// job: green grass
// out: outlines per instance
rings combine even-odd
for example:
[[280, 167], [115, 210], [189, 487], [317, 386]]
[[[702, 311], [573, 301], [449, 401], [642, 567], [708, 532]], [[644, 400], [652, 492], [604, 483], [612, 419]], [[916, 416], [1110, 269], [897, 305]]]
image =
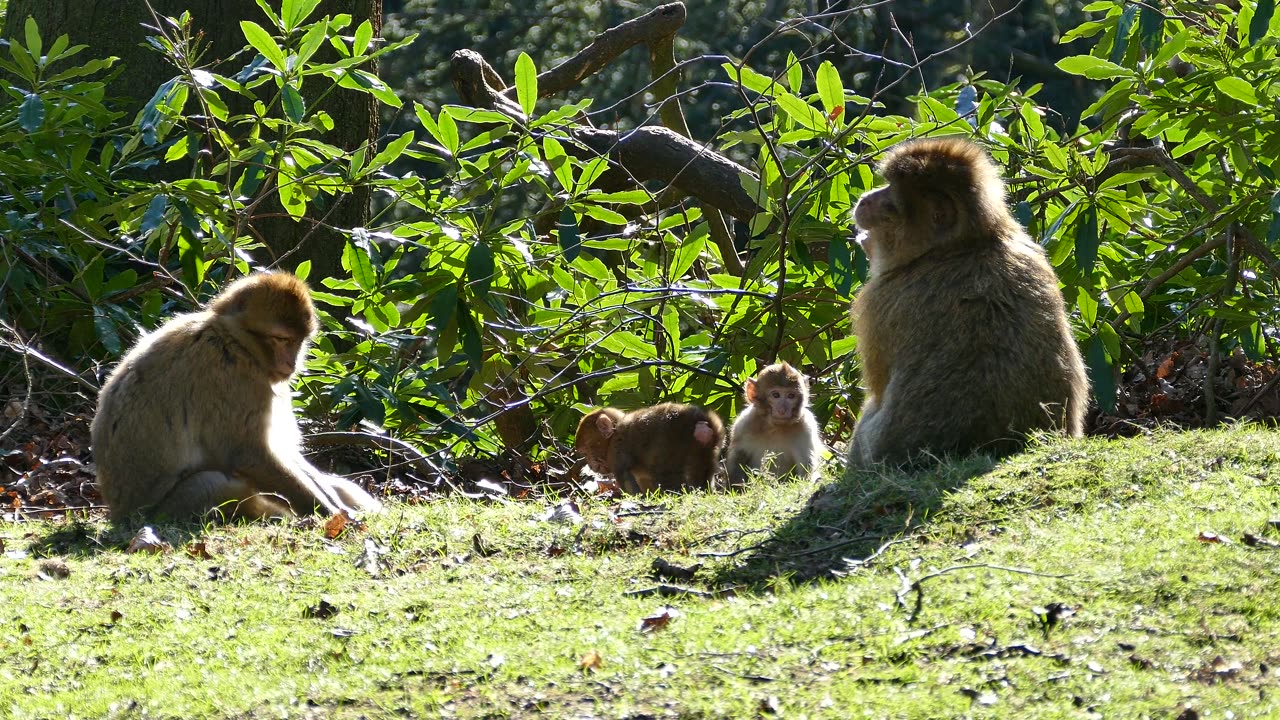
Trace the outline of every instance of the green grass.
[[[34, 522], [0, 525], [0, 715], [15, 717], [242, 718], [257, 717], [760, 717], [1176, 717], [1188, 706], [1205, 718], [1280, 716], [1276, 671], [1280, 661], [1280, 550], [1268, 547], [1280, 497], [1280, 432], [1241, 427], [1216, 432], [1164, 433], [1123, 441], [1054, 441], [996, 465], [979, 457], [916, 475], [859, 475], [819, 485], [756, 482], [739, 494], [670, 496], [638, 505], [578, 498], [582, 524], [560, 524], [542, 518], [553, 502], [478, 503], [454, 498], [423, 506], [395, 505], [361, 531], [328, 541], [314, 522], [158, 529], [176, 548], [164, 555], [125, 554], [130, 532], [98, 523]], [[656, 587], [649, 568], [658, 558], [683, 566], [704, 564], [692, 581], [670, 581], [706, 595], [628, 594]], [[679, 611], [664, 628], [641, 633], [640, 622], [667, 605]], [[337, 612], [320, 618], [307, 611], [324, 601]], [[209, 558], [184, 551], [191, 541], [204, 542]], [[595, 670], [581, 667], [591, 652], [603, 661]]]

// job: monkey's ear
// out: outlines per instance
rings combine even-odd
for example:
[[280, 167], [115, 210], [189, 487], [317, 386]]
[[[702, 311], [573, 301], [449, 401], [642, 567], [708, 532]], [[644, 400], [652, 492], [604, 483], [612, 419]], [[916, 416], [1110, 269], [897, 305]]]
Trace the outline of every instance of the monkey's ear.
[[756, 394], [756, 381], [753, 379], [747, 379], [744, 385], [744, 395], [746, 403], [751, 403], [755, 402]]
[[948, 196], [941, 196], [933, 202], [932, 214], [935, 230], [943, 232], [952, 232], [956, 230], [955, 226], [959, 219], [956, 205]]
[[614, 434], [615, 426], [612, 418], [606, 414], [602, 414], [597, 417], [596, 424], [598, 430], [603, 438], [609, 438]]

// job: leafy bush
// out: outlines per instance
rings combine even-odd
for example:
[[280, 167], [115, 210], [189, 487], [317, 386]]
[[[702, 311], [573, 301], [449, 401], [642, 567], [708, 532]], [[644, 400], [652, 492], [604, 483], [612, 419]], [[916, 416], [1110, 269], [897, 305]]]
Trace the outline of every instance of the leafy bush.
[[[1061, 278], [1101, 406], [1114, 403], [1116, 374], [1136, 362], [1149, 335], [1204, 335], [1221, 351], [1274, 357], [1280, 203], [1273, 170], [1280, 153], [1275, 119], [1276, 31], [1270, 2], [1232, 10], [1179, 2], [1179, 14], [1160, 15], [1148, 6], [1109, 0], [1087, 6], [1097, 16], [1069, 33], [1066, 40], [1095, 39], [1092, 51], [1060, 61], [1063, 71], [1105, 83], [1082, 128], [1063, 138], [1043, 118], [1054, 110], [1036, 104], [1041, 89], [974, 76], [915, 98], [913, 117], [886, 114], [881, 87], [850, 88], [831, 63], [790, 59], [774, 73], [731, 60], [721, 70], [742, 99], [716, 144], [754, 162], [741, 179], [762, 210], [740, 235], [748, 266], [738, 275], [725, 263], [701, 208], [642, 186], [602, 186], [610, 165], [578, 148], [572, 131], [591, 101], [557, 105], [537, 98], [535, 64], [525, 55], [515, 64], [516, 99], [526, 117], [455, 105], [413, 109], [421, 128], [348, 155], [316, 139], [332, 120], [307, 108], [297, 88], [321, 78], [400, 102], [359, 65], [397, 46], [374, 49], [365, 25], [344, 38], [345, 18], [312, 20], [292, 2], [269, 25], [242, 24], [253, 60], [232, 77], [184, 65], [131, 125], [117, 126], [101, 81], [60, 84], [109, 67], [108, 60], [49, 76], [34, 27], [8, 69], [23, 81], [5, 90], [19, 102], [0, 110], [0, 168], [19, 210], [5, 215], [3, 229], [17, 239], [0, 257], [13, 290], [0, 305], [24, 329], [56, 328], [41, 341], [74, 357], [118, 354], [134, 318], [149, 326], [176, 306], [160, 290], [202, 297], [229, 272], [247, 270], [239, 219], [269, 193], [292, 214], [365, 183], [377, 188], [379, 216], [368, 228], [348, 228], [342, 277], [311, 279], [327, 322], [302, 383], [311, 410], [336, 412], [341, 425], [374, 424], [444, 457], [519, 446], [526, 435], [567, 438], [585, 406], [605, 403], [632, 406], [668, 399], [699, 402], [732, 416], [741, 380], [760, 363], [784, 357], [815, 376], [817, 413], [834, 439], [851, 428], [857, 368], [846, 308], [867, 269], [848, 217], [856, 197], [875, 184], [869, 163], [892, 144], [923, 135], [965, 134], [977, 137], [1007, 170], [1015, 213], [1045, 248]], [[190, 164], [189, 179], [149, 184], [132, 171], [159, 160]], [[174, 59], [197, 55], [185, 15], [158, 44]], [[436, 173], [398, 177], [386, 168], [401, 156], [434, 163]], [[338, 48], [343, 59], [321, 64], [313, 53], [323, 42]], [[140, 280], [143, 271], [179, 281]], [[251, 109], [234, 113], [228, 95]], [[548, 444], [530, 451], [535, 458], [556, 448]]]

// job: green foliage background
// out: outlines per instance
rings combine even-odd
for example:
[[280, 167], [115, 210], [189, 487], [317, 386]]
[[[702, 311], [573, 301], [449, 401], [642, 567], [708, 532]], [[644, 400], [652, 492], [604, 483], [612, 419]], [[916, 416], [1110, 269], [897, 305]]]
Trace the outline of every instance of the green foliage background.
[[[380, 212], [368, 228], [349, 228], [341, 277], [310, 278], [326, 320], [302, 382], [302, 405], [345, 426], [378, 425], [451, 463], [457, 455], [504, 449], [493, 422], [504, 409], [529, 406], [550, 440], [568, 438], [583, 408], [598, 404], [633, 406], [669, 399], [699, 402], [732, 417], [741, 380], [763, 362], [785, 357], [814, 376], [816, 409], [832, 440], [845, 436], [860, 398], [846, 306], [866, 273], [848, 213], [859, 195], [876, 184], [870, 166], [881, 151], [908, 138], [941, 134], [972, 135], [1007, 169], [1012, 207], [1053, 259], [1101, 406], [1114, 403], [1117, 372], [1133, 364], [1150, 335], [1206, 336], [1219, 350], [1275, 358], [1280, 203], [1276, 109], [1279, 27], [1273, 3], [1244, 1], [1240, 11], [1190, 1], [1155, 6], [1108, 0], [1062, 12], [1031, 2], [1016, 43], [1039, 43], [1048, 60], [1016, 60], [1052, 77], [1051, 85], [1009, 76], [1009, 64], [961, 36], [915, 35], [912, 53], [876, 14], [816, 18], [779, 37], [748, 30], [716, 47], [723, 34], [697, 30], [711, 16], [692, 6], [681, 52], [705, 57], [687, 75], [693, 132], [749, 167], [743, 183], [762, 197], [762, 213], [739, 233], [749, 266], [740, 277], [728, 272], [696, 204], [653, 206], [653, 188], [605, 192], [596, 187], [607, 162], [572, 154], [570, 126], [578, 112], [606, 108], [625, 126], [657, 114], [634, 94], [648, 82], [642, 59], [628, 55], [565, 102], [534, 101], [535, 71], [581, 46], [571, 42], [627, 17], [609, 9], [576, 15], [552, 6], [516, 14], [406, 1], [403, 12], [429, 13], [432, 35], [412, 38], [412, 22], [390, 28], [385, 46], [349, 18], [319, 16], [311, 0], [292, 0], [242, 25], [252, 60], [235, 75], [191, 66], [189, 24], [157, 42], [177, 69], [137, 118], [123, 117], [108, 97], [113, 62], [29, 28], [1, 57], [7, 100], [0, 107], [1, 317], [8, 350], [32, 345], [72, 369], [101, 372], [135, 337], [248, 269], [240, 218], [264, 196], [276, 194], [290, 214], [362, 183], [376, 187]], [[333, 120], [306, 107], [298, 90], [303, 80], [334, 83], [374, 94], [397, 122], [379, 145], [349, 155], [316, 139]], [[485, 55], [518, 87], [529, 123], [442, 101], [444, 56], [480, 37]], [[421, 50], [439, 54], [400, 89], [357, 69], [371, 57], [386, 55], [389, 73]], [[190, 177], [173, 183], [147, 182], [145, 170], [159, 163], [181, 163]], [[1049, 51], [1040, 36], [1057, 21], [1087, 17]], [[250, 113], [230, 115], [226, 100], [233, 94], [256, 101]], [[321, 64], [311, 58], [321, 43], [337, 48], [342, 60]], [[781, 4], [745, 3], [730, 9], [746, 18]], [[999, 35], [1010, 16], [971, 32]], [[556, 442], [543, 442], [532, 455], [556, 452]]]

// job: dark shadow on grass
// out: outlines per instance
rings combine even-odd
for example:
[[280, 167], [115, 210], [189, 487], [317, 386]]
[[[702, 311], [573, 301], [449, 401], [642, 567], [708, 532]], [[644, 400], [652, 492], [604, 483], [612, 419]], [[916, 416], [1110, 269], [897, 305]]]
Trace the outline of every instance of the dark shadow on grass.
[[[88, 557], [104, 552], [119, 552], [127, 550], [134, 538], [146, 527], [152, 528], [159, 540], [179, 550], [190, 543], [206, 536], [210, 522], [197, 519], [186, 521], [156, 521], [143, 518], [121, 521], [114, 521], [108, 524], [87, 522], [79, 518], [75, 518], [65, 523], [56, 525], [44, 524], [45, 532], [32, 536], [27, 551], [37, 557]], [[254, 522], [286, 522], [285, 520]], [[233, 521], [226, 524], [234, 524], [241, 521]], [[295, 522], [292, 517], [287, 522]]]
[[764, 540], [736, 558], [740, 561], [711, 581], [714, 587], [732, 586], [748, 592], [766, 589], [776, 577], [786, 577], [792, 582], [808, 582], [840, 576], [874, 554], [887, 543], [916, 530], [933, 517], [947, 493], [994, 469], [999, 461], [986, 455], [975, 455], [912, 471], [886, 469], [870, 471], [848, 471], [842, 478], [817, 488], [803, 508]]

